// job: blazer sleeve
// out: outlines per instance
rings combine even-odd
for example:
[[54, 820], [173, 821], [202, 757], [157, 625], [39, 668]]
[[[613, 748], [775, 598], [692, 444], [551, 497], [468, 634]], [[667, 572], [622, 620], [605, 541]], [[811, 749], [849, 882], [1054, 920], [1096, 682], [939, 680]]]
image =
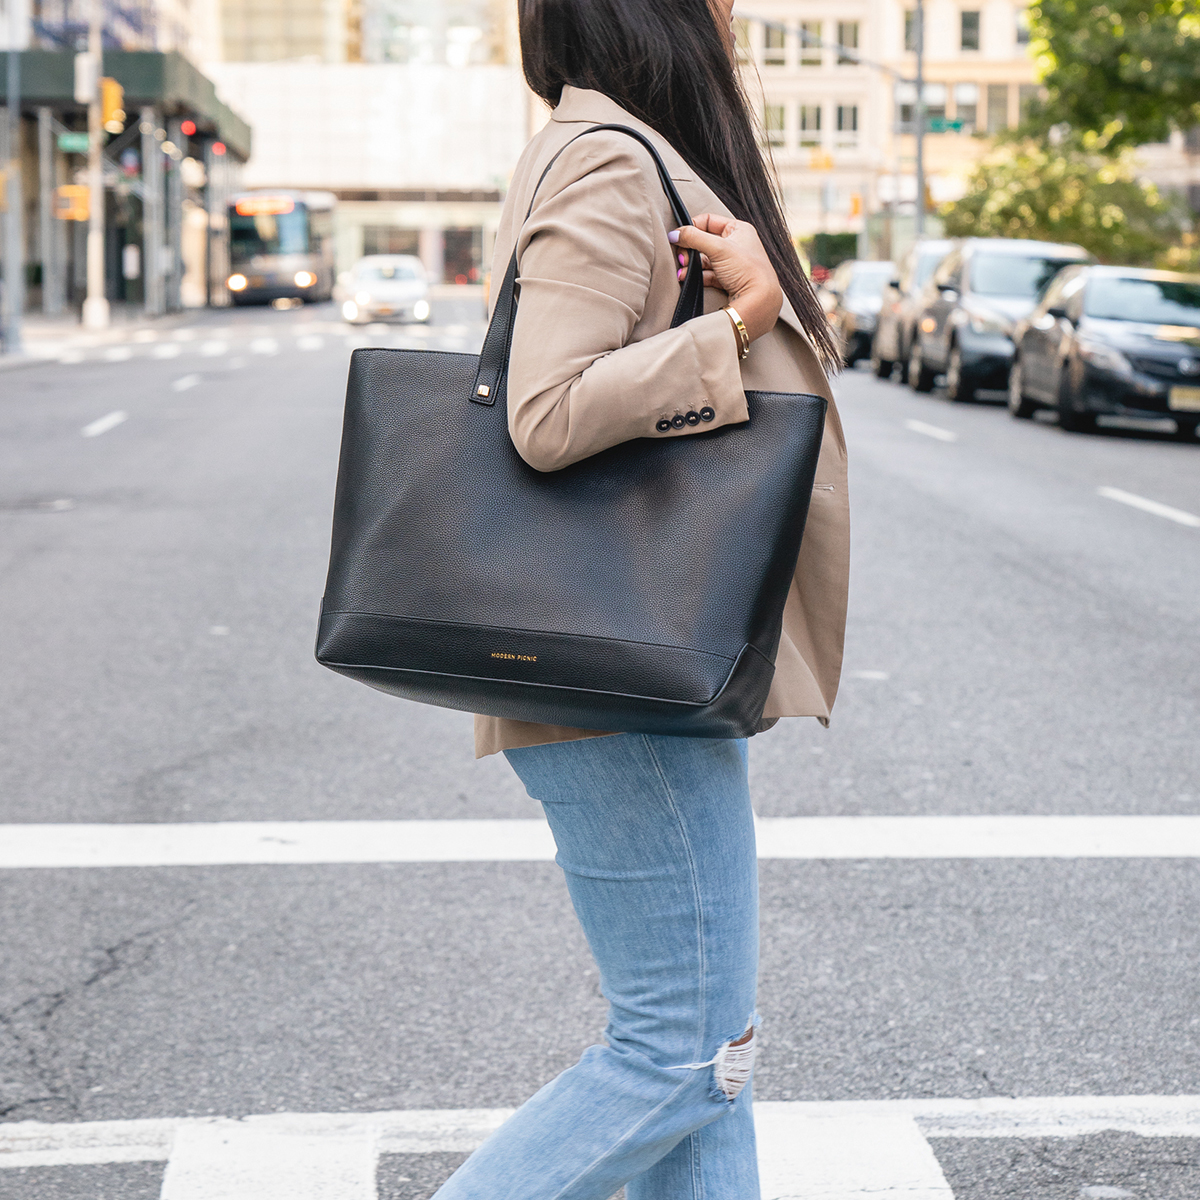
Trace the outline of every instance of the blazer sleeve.
[[[566, 150], [545, 179], [518, 242], [519, 300], [512, 341], [507, 388], [509, 431], [521, 458], [541, 472], [560, 469], [615, 445], [636, 438], [682, 436], [749, 419], [735, 335], [726, 313], [713, 311], [673, 329], [654, 329], [646, 318], [652, 288], [658, 302], [651, 311], [672, 311], [677, 295], [675, 247], [667, 240], [666, 201], [652, 160], [633, 140], [615, 134], [585, 136]], [[711, 408], [711, 419], [660, 432], [658, 423]]]

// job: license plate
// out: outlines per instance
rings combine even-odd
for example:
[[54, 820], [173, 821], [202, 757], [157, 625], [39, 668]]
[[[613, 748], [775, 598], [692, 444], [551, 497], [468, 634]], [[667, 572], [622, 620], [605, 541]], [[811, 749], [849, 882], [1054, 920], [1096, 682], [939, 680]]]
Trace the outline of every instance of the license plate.
[[380, 315], [391, 315], [394, 310], [391, 306], [379, 306], [375, 311]]
[[1200, 387], [1189, 387], [1177, 386], [1170, 389], [1168, 399], [1168, 407], [1174, 411], [1200, 412]]

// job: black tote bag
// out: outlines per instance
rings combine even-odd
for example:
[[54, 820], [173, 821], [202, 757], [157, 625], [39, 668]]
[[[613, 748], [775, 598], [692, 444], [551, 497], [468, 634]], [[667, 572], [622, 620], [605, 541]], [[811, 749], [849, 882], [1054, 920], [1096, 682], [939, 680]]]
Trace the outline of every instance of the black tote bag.
[[[514, 249], [481, 354], [358, 348], [351, 358], [335, 503], [331, 558], [317, 636], [317, 660], [330, 669], [398, 697], [481, 714], [593, 730], [730, 738], [756, 733], [772, 679], [785, 601], [795, 567], [813, 484], [827, 403], [808, 394], [748, 392], [749, 422], [686, 436], [629, 441], [554, 473], [539, 473], [521, 459], [508, 436], [505, 382], [513, 322], [517, 257]], [[703, 311], [700, 256], [693, 253], [671, 327]], [[652, 143], [631, 128], [600, 125], [632, 136], [650, 150], [679, 225], [691, 220]]]

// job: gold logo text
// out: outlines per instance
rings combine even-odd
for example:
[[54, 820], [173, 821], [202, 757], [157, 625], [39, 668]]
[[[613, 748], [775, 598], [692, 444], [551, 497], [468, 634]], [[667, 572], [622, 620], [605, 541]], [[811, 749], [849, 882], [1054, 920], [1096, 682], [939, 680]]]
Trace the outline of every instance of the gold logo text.
[[537, 655], [518, 654], [497, 651], [490, 654], [493, 659], [527, 662], [537, 662]]

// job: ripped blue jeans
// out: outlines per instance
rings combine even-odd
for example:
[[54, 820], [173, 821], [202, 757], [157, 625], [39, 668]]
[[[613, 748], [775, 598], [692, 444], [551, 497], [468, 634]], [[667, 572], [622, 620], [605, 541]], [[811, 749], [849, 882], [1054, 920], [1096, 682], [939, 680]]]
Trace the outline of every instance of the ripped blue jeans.
[[624, 1185], [628, 1200], [758, 1200], [759, 1193], [749, 1077], [757, 1037], [735, 1046], [753, 1026], [758, 952], [757, 865], [745, 742], [624, 734], [507, 751], [506, 756], [532, 797], [541, 801], [553, 831], [572, 900], [601, 973], [601, 986], [610, 1006], [605, 1039], [523, 1105], [438, 1191], [434, 1200], [607, 1200]]

